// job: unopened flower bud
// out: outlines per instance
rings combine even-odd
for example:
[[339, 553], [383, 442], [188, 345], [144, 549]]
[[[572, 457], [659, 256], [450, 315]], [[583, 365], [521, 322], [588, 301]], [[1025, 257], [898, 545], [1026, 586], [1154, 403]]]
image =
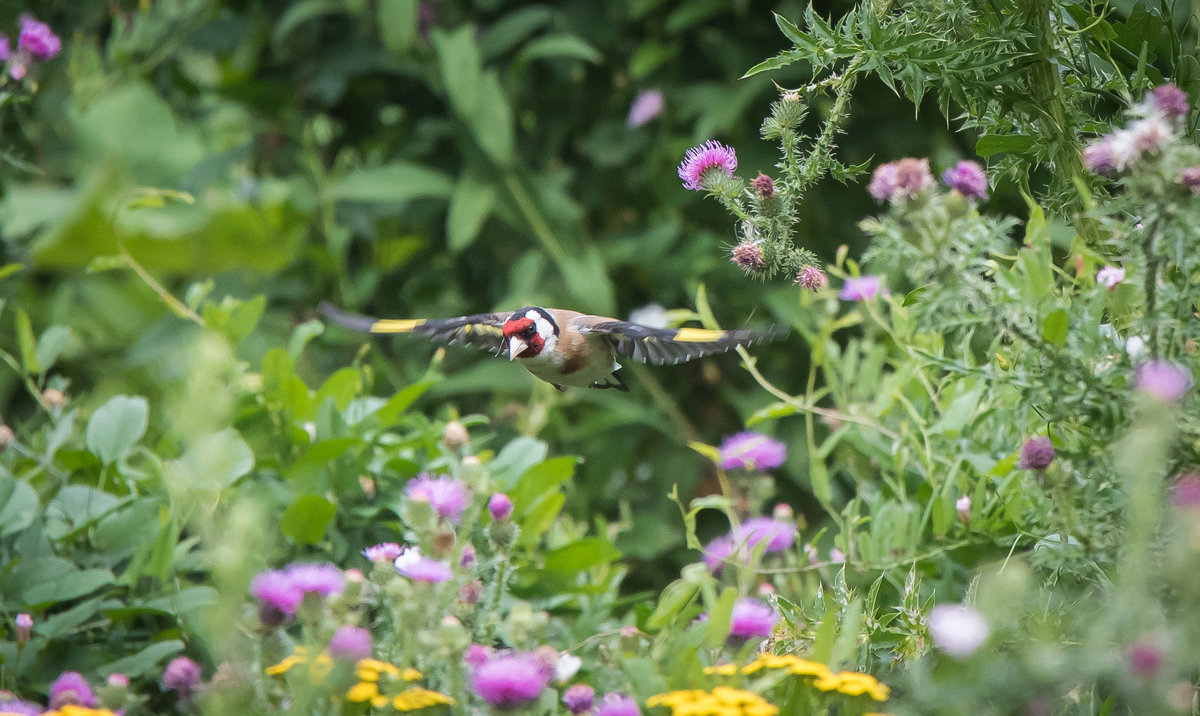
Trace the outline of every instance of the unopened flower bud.
[[971, 518], [972, 501], [970, 496], [965, 495], [956, 501], [955, 506], [958, 517], [964, 524], [969, 522]]
[[468, 444], [470, 437], [469, 433], [465, 427], [461, 423], [456, 420], [452, 420], [445, 425], [443, 433], [443, 443], [453, 451]]
[[760, 199], [769, 199], [775, 196], [775, 185], [773, 179], [769, 176], [759, 172], [755, 179], [750, 183]]
[[199, 687], [202, 677], [202, 669], [197, 663], [185, 656], [180, 656], [169, 662], [163, 673], [162, 679], [163, 685], [166, 689], [175, 691], [185, 697], [194, 692]]
[[15, 619], [15, 635], [18, 645], [22, 645], [30, 639], [33, 625], [33, 620], [31, 615], [27, 613], [19, 613]]
[[52, 410], [58, 410], [64, 407], [68, 401], [66, 397], [59, 389], [50, 388], [42, 392], [42, 400], [45, 405]]
[[431, 546], [434, 557], [444, 557], [453, 549], [455, 541], [455, 535], [453, 531], [443, 529], [438, 531], [434, 534]]
[[108, 686], [116, 688], [126, 689], [130, 686], [130, 681], [129, 677], [121, 673], [112, 673], [107, 677], [106, 682]]
[[13, 431], [9, 426], [0, 423], [0, 453], [15, 441], [15, 435]]
[[1046, 436], [1036, 436], [1027, 440], [1020, 449], [1020, 456], [1016, 466], [1020, 469], [1045, 470], [1054, 461], [1056, 454], [1052, 441]]
[[808, 290], [816, 292], [828, 286], [829, 282], [827, 275], [821, 269], [814, 265], [808, 265], [801, 269], [796, 276], [795, 283]]
[[506, 494], [497, 492], [490, 497], [488, 504], [488, 508], [493, 518], [498, 521], [507, 520], [511, 515], [513, 511], [513, 504], [510, 498]]
[[334, 659], [353, 663], [370, 657], [372, 653], [372, 638], [370, 632], [360, 627], [352, 625], [344, 625], [335, 632], [328, 645], [329, 655]]
[[794, 519], [795, 515], [793, 508], [789, 504], [780, 502], [774, 506], [772, 514], [773, 518], [780, 521], [790, 521]]
[[594, 704], [595, 691], [591, 686], [584, 684], [575, 684], [566, 690], [562, 699], [563, 702], [571, 713], [576, 715], [590, 712]]
[[764, 259], [762, 250], [758, 243], [747, 240], [743, 240], [733, 247], [731, 254], [731, 259], [734, 263], [747, 270], [761, 270], [765, 268], [766, 264]]
[[459, 566], [464, 569], [470, 569], [474, 567], [477, 562], [477, 555], [475, 547], [469, 543], [463, 546], [460, 557]]
[[473, 580], [462, 585], [459, 592], [459, 600], [467, 605], [474, 605], [481, 599], [483, 586], [481, 580]]

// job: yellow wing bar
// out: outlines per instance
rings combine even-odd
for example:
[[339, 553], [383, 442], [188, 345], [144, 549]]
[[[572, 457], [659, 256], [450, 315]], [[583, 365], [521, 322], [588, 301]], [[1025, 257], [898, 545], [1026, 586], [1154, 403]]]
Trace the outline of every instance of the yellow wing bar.
[[678, 342], [699, 343], [707, 343], [716, 342], [729, 335], [729, 331], [714, 330], [685, 327], [678, 330], [671, 340]]
[[381, 319], [372, 323], [368, 329], [370, 333], [383, 334], [390, 334], [409, 333], [418, 327], [426, 323], [427, 319]]

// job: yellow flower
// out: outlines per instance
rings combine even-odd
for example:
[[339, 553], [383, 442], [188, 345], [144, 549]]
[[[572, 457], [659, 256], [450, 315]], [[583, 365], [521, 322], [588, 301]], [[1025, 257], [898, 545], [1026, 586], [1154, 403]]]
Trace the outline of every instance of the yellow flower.
[[377, 672], [384, 673], [394, 676], [400, 675], [400, 669], [391, 663], [369, 658], [356, 661], [356, 669], [371, 669]]
[[880, 683], [870, 675], [856, 672], [842, 672], [837, 674], [828, 674], [817, 679], [813, 684], [816, 688], [826, 691], [835, 691], [852, 696], [867, 694], [873, 699], [879, 701], [886, 701], [891, 693], [889, 687]]
[[374, 682], [366, 681], [361, 681], [353, 686], [347, 691], [346, 698], [352, 702], [364, 702], [369, 701], [379, 694], [378, 686]]
[[447, 695], [434, 691], [418, 687], [412, 687], [395, 696], [392, 702], [393, 707], [398, 711], [412, 711], [438, 705], [455, 705], [456, 701]]
[[758, 695], [745, 690], [719, 686], [708, 692], [701, 690], [683, 690], [654, 695], [647, 700], [647, 707], [666, 706], [670, 708], [673, 716], [777, 716], [779, 709]]
[[414, 681], [422, 678], [422, 673], [416, 669], [410, 667], [404, 669], [401, 673], [401, 678], [405, 681]]
[[67, 704], [57, 710], [44, 712], [42, 716], [116, 716], [113, 711], [106, 709], [97, 709], [71, 704]]
[[269, 675], [277, 675], [285, 673], [297, 664], [306, 663], [306, 659], [294, 654], [285, 658], [278, 663], [265, 668], [265, 673]]
[[704, 668], [703, 672], [708, 675], [716, 674], [726, 676], [731, 676], [737, 673], [737, 667], [735, 664], [721, 664]]

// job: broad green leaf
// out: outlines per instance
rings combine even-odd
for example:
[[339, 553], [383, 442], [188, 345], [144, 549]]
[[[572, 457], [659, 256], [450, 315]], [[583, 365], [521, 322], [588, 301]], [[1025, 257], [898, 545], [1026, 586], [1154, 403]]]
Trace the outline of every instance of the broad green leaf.
[[599, 64], [602, 59], [601, 53], [578, 36], [564, 33], [541, 36], [530, 41], [519, 52], [516, 59], [517, 63], [522, 63], [541, 58], [567, 58], [585, 61], [594, 64]]
[[501, 165], [509, 165], [513, 159], [514, 143], [511, 107], [495, 73], [483, 71], [479, 49], [474, 38], [474, 28], [468, 24], [451, 31], [436, 31], [431, 34], [446, 92], [456, 113], [468, 127], [472, 135], [490, 159]]
[[0, 281], [24, 269], [24, 264], [18, 263], [8, 263], [0, 267]]
[[1069, 326], [1069, 320], [1066, 311], [1062, 309], [1057, 309], [1046, 316], [1042, 323], [1042, 337], [1048, 342], [1055, 345], [1064, 345], [1067, 338]]
[[199, 489], [225, 488], [231, 485], [238, 479], [251, 471], [255, 463], [254, 454], [239, 433], [232, 427], [203, 436], [194, 441], [179, 461], [193, 481], [191, 484]]
[[1034, 143], [1034, 138], [1026, 135], [984, 135], [977, 140], [975, 152], [982, 157], [988, 157], [999, 153], [1022, 154], [1029, 151]]
[[398, 54], [404, 54], [411, 48], [417, 36], [418, 22], [418, 0], [379, 0], [377, 12], [383, 44], [389, 51]]
[[314, 319], [303, 323], [297, 326], [293, 331], [288, 343], [287, 352], [288, 357], [294, 360], [302, 353], [305, 346], [315, 337], [323, 334], [325, 327], [321, 321]]
[[524, 7], [518, 7], [504, 13], [488, 24], [486, 29], [478, 41], [480, 52], [486, 58], [494, 58], [513, 49], [516, 45], [552, 21], [554, 16], [554, 10], [544, 5], [529, 5]]
[[647, 620], [647, 627], [652, 630], [662, 629], [667, 626], [678, 617], [680, 613], [695, 597], [699, 590], [698, 585], [690, 580], [677, 579], [671, 583], [660, 593], [658, 603], [654, 611]]
[[557, 517], [565, 501], [565, 495], [561, 492], [551, 494], [539, 503], [530, 511], [521, 524], [522, 530], [519, 544], [524, 547], [532, 547], [537, 545], [543, 535]]
[[729, 636], [733, 609], [737, 596], [737, 589], [731, 586], [723, 590], [717, 602], [708, 606], [708, 619], [705, 640], [705, 646], [715, 649], [724, 645]]
[[510, 494], [518, 514], [523, 514], [536, 503], [539, 497], [570, 479], [580, 459], [575, 456], [563, 456], [550, 459], [530, 467], [521, 477], [517, 485]]
[[20, 531], [29, 526], [37, 516], [39, 508], [39, 502], [36, 492], [25, 482], [4, 473], [0, 478], [0, 536], [6, 536]]
[[545, 570], [554, 571], [575, 572], [584, 571], [593, 567], [613, 562], [621, 557], [621, 552], [607, 540], [599, 537], [586, 537], [546, 553], [544, 566]]
[[95, 412], [89, 421], [86, 431], [86, 443], [89, 450], [99, 458], [105, 465], [109, 465], [123, 458], [144, 435], [148, 424], [148, 403], [144, 397], [119, 395], [109, 400]]
[[501, 491], [510, 492], [518, 483], [522, 475], [533, 466], [543, 461], [547, 455], [548, 447], [546, 443], [527, 436], [522, 436], [508, 443], [492, 461], [488, 463], [488, 468]]
[[280, 530], [286, 536], [301, 544], [316, 544], [322, 541], [325, 533], [336, 512], [335, 506], [327, 500], [317, 495], [305, 495], [296, 499], [285, 511], [280, 523]]
[[38, 367], [38, 372], [44, 374], [52, 367], [68, 344], [71, 336], [71, 330], [65, 326], [54, 325], [47, 328], [38, 339], [35, 350], [35, 357]]
[[93, 599], [82, 602], [63, 612], [49, 616], [38, 622], [35, 627], [36, 633], [48, 639], [53, 639], [67, 636], [77, 627], [95, 615], [102, 601], [101, 596]]
[[427, 198], [443, 199], [449, 197], [452, 189], [452, 183], [449, 177], [443, 173], [417, 164], [406, 162], [394, 162], [377, 167], [354, 170], [342, 176], [328, 188], [327, 195], [330, 199], [345, 201], [394, 203]]
[[45, 534], [52, 539], [59, 539], [107, 515], [119, 504], [120, 500], [107, 492], [84, 485], [68, 485], [60, 489], [47, 505], [45, 512]]
[[468, 247], [476, 238], [485, 221], [492, 210], [496, 197], [496, 191], [493, 185], [482, 182], [472, 173], [466, 173], [457, 182], [449, 201], [446, 223], [447, 241], [448, 248], [455, 253], [459, 252]]
[[346, 4], [339, 0], [300, 0], [299, 2], [291, 3], [275, 23], [275, 29], [271, 40], [277, 44], [281, 43], [301, 25], [323, 15], [344, 13]]
[[57, 570], [50, 574], [43, 574], [44, 578], [35, 580], [21, 593], [21, 600], [32, 605], [56, 602], [61, 603], [89, 594], [112, 584], [114, 580], [113, 574], [105, 569], [78, 569], [71, 565], [69, 569]]
[[427, 380], [421, 380], [398, 391], [381, 407], [375, 413], [383, 427], [387, 427], [393, 425], [417, 399], [433, 385], [435, 381]]
[[151, 674], [158, 674], [161, 670], [160, 663], [169, 657], [184, 651], [184, 642], [176, 640], [168, 640], [152, 643], [134, 654], [121, 658], [99, 667], [97, 673], [103, 676], [115, 673], [123, 674], [132, 678], [136, 678]]

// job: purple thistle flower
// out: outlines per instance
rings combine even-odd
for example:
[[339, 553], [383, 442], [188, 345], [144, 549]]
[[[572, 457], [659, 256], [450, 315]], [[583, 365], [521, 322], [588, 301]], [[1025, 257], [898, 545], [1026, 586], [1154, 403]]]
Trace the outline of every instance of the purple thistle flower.
[[470, 491], [466, 484], [448, 476], [434, 476], [427, 473], [422, 473], [407, 483], [404, 491], [410, 499], [428, 502], [438, 515], [453, 522], [457, 523], [467, 506], [470, 496]]
[[734, 553], [734, 544], [732, 536], [727, 535], [711, 540], [702, 550], [704, 562], [712, 573], [719, 574], [723, 568], [725, 563]]
[[1164, 360], [1151, 360], [1137, 367], [1135, 374], [1135, 384], [1143, 392], [1165, 402], [1173, 403], [1183, 398], [1191, 387], [1192, 379], [1190, 371], [1182, 364]]
[[1126, 277], [1126, 270], [1120, 267], [1105, 266], [1098, 271], [1096, 279], [1098, 283], [1104, 285], [1109, 292], [1113, 291]]
[[[297, 588], [286, 572], [278, 570], [269, 570], [256, 576], [250, 584], [250, 593], [261, 602], [264, 608], [278, 613], [280, 617], [293, 615], [303, 599], [303, 592]], [[281, 618], [273, 622], [277, 624], [283, 622]], [[265, 624], [269, 620], [264, 618]]]
[[1141, 639], [1132, 645], [1128, 651], [1128, 662], [1130, 671], [1134, 674], [1141, 677], [1151, 677], [1160, 669], [1165, 659], [1164, 651], [1161, 646], [1148, 639]]
[[839, 294], [839, 299], [851, 301], [865, 301], [873, 298], [880, 292], [881, 284], [880, 277], [872, 275], [863, 275], [863, 276], [847, 278]]
[[12, 714], [16, 716], [38, 716], [44, 712], [44, 709], [38, 705], [28, 701], [12, 698], [0, 698], [0, 714]]
[[288, 566], [284, 571], [287, 577], [296, 589], [303, 594], [314, 593], [323, 597], [342, 592], [344, 585], [344, 578], [341, 570], [331, 564], [297, 563]]
[[1084, 148], [1082, 155], [1083, 164], [1086, 169], [1101, 176], [1110, 177], [1115, 176], [1118, 170], [1117, 161], [1114, 151], [1113, 143], [1110, 136], [1106, 136], [1090, 144]]
[[398, 560], [396, 566], [397, 571], [400, 575], [415, 581], [424, 582], [432, 584], [448, 581], [453, 577], [453, 573], [449, 565], [444, 562], [419, 556], [417, 559], [407, 561], [403, 564]]
[[28, 641], [32, 636], [33, 619], [31, 615], [27, 613], [18, 613], [15, 618], [14, 623], [16, 640], [19, 644]]
[[829, 283], [828, 277], [821, 269], [814, 265], [809, 265], [801, 269], [796, 276], [795, 283], [806, 289], [816, 292], [827, 287]]
[[1154, 88], [1150, 93], [1150, 99], [1155, 109], [1167, 117], [1174, 119], [1185, 118], [1189, 113], [1191, 108], [1189, 99], [1186, 93], [1174, 84], [1165, 84]]
[[626, 122], [626, 127], [631, 129], [639, 127], [649, 122], [661, 114], [665, 105], [664, 97], [661, 91], [657, 89], [649, 89], [639, 93], [631, 104]]
[[477, 553], [475, 547], [468, 543], [463, 546], [460, 556], [459, 564], [460, 568], [467, 569], [474, 567], [477, 561]]
[[562, 700], [564, 704], [572, 714], [581, 714], [590, 711], [594, 704], [595, 691], [591, 686], [584, 684], [575, 684], [567, 689], [564, 694]]
[[771, 517], [755, 517], [741, 523], [735, 533], [734, 539], [737, 544], [743, 544], [752, 549], [761, 542], [766, 542], [765, 552], [769, 553], [786, 551], [793, 545], [797, 530], [795, 523], [777, 520]]
[[785, 462], [787, 449], [785, 444], [756, 432], [746, 431], [730, 436], [723, 441], [719, 449], [722, 468], [727, 470], [736, 468], [766, 470], [777, 468]]
[[1193, 166], [1181, 170], [1179, 179], [1179, 183], [1181, 184], [1194, 194], [1200, 194], [1200, 166]]
[[500, 521], [507, 520], [512, 514], [514, 506], [510, 498], [504, 493], [497, 492], [492, 495], [488, 502], [488, 509], [494, 520]]
[[737, 167], [737, 159], [735, 150], [710, 139], [705, 144], [688, 150], [683, 161], [678, 168], [678, 173], [686, 189], [700, 191], [704, 189], [704, 177], [711, 172], [722, 172], [728, 176], [732, 176]]
[[360, 627], [352, 625], [346, 625], [339, 628], [332, 637], [329, 643], [328, 650], [331, 657], [338, 660], [348, 661], [353, 663], [370, 657], [372, 653], [372, 637], [369, 631]]
[[1172, 503], [1175, 508], [1190, 509], [1200, 507], [1200, 474], [1190, 473], [1180, 477], [1172, 487]]
[[492, 658], [493, 654], [493, 650], [489, 647], [477, 644], [472, 644], [464, 651], [463, 658], [464, 662], [473, 667], [478, 667]]
[[77, 705], [91, 708], [96, 705], [97, 700], [87, 681], [79, 672], [67, 671], [61, 673], [50, 686], [50, 709], [58, 709], [65, 705]]
[[164, 688], [178, 692], [182, 696], [186, 696], [196, 691], [202, 680], [202, 669], [197, 663], [185, 656], [180, 656], [171, 660], [163, 671], [162, 681]]
[[769, 176], [759, 172], [755, 179], [750, 183], [760, 199], [768, 199], [774, 197], [775, 193], [775, 185], [773, 179]]
[[472, 687], [476, 694], [493, 706], [503, 709], [513, 708], [530, 702], [536, 699], [549, 682], [551, 674], [545, 665], [529, 654], [510, 653], [495, 657], [475, 667], [472, 679]]
[[0, 61], [7, 61], [11, 56], [11, 47], [9, 38], [6, 35], [0, 34]]
[[596, 712], [596, 716], [641, 716], [641, 712], [636, 702], [632, 697], [619, 693], [610, 693], [605, 696]]
[[50, 59], [61, 51], [61, 41], [46, 24], [38, 21], [30, 15], [23, 15], [21, 19], [21, 28], [18, 41], [18, 51], [25, 50], [38, 59]]
[[963, 160], [943, 172], [942, 179], [946, 185], [967, 199], [985, 199], [987, 195], [987, 178], [981, 166], [973, 161]]
[[1158, 154], [1165, 146], [1175, 139], [1174, 129], [1162, 116], [1152, 115], [1136, 121], [1126, 130], [1135, 148], [1135, 156]]
[[1020, 455], [1017, 465], [1018, 469], [1045, 470], [1054, 460], [1057, 455], [1050, 437], [1043, 436], [1034, 436], [1025, 441], [1020, 450]]
[[732, 248], [731, 253], [731, 261], [746, 270], [763, 270], [766, 266], [761, 246], [756, 242], [748, 240], [743, 240]]
[[882, 165], [877, 168], [868, 187], [868, 192], [879, 201], [888, 201], [893, 204], [901, 203], [935, 186], [928, 159], [905, 158]]
[[730, 639], [744, 641], [752, 638], [765, 637], [770, 635], [779, 619], [779, 613], [771, 606], [753, 598], [742, 598], [735, 603], [732, 611], [730, 627]]
[[385, 542], [368, 547], [360, 552], [362, 555], [372, 562], [392, 562], [404, 552], [405, 548], [399, 544], [394, 542]]

